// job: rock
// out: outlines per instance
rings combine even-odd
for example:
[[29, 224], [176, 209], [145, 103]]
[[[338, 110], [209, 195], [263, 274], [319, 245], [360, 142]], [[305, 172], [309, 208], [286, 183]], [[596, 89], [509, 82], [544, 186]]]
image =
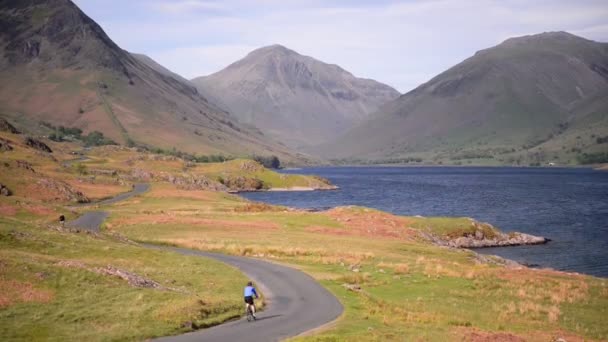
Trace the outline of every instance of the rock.
[[357, 284], [345, 284], [347, 283], [341, 285], [347, 289], [347, 290], [355, 292], [361, 291], [361, 286]]
[[24, 138], [24, 142], [26, 145], [43, 152], [49, 153], [53, 153], [49, 146], [42, 142], [36, 139], [29, 137]]
[[142, 181], [147, 181], [145, 182], [152, 180], [153, 176], [153, 173], [147, 171], [142, 169], [136, 168], [132, 170], [131, 174], [131, 178], [135, 180]]
[[255, 161], [251, 160], [245, 160], [241, 162], [240, 169], [246, 171], [251, 172], [262, 171], [264, 168], [261, 164]]
[[2, 138], [0, 138], [0, 152], [5, 152], [14, 150], [12, 149], [14, 148], [10, 145], [10, 141]]
[[57, 180], [49, 178], [40, 178], [37, 183], [44, 188], [51, 191], [55, 196], [56, 200], [65, 200], [78, 203], [87, 203], [91, 201], [81, 192], [73, 188], [68, 184], [62, 181]]
[[24, 169], [33, 173], [35, 173], [35, 171], [32, 166], [32, 164], [26, 161], [22, 160], [16, 160], [17, 169], [18, 168]]
[[486, 235], [482, 230], [478, 229], [473, 233], [469, 233], [462, 236], [453, 237], [447, 236], [439, 236], [426, 232], [419, 232], [419, 235], [423, 238], [437, 245], [455, 248], [474, 248], [495, 247], [510, 246], [527, 245], [544, 244], [551, 240], [546, 238], [518, 232], [513, 232], [508, 234], [502, 233], [494, 228], [493, 236]]
[[95, 271], [102, 274], [116, 276], [122, 279], [127, 281], [130, 285], [135, 287], [150, 288], [161, 288], [160, 284], [152, 280], [143, 277], [133, 273], [109, 265], [104, 268], [97, 268]]
[[0, 184], [0, 194], [1, 196], [5, 196], [7, 197], [12, 195], [12, 193], [7, 187], [2, 184]]
[[191, 321], [187, 321], [181, 324], [182, 329], [183, 328], [190, 329], [190, 330], [194, 330], [198, 329], [197, 325], [193, 322]]
[[167, 175], [162, 175], [161, 178], [175, 185], [180, 189], [189, 190], [203, 190], [220, 191], [224, 191], [228, 190], [226, 186], [205, 176], [201, 175], [197, 175], [185, 174], [178, 176], [169, 174]]
[[118, 174], [117, 170], [96, 169], [95, 169], [91, 169], [87, 171], [88, 173], [96, 175], [103, 175], [113, 177], [117, 176]]
[[8, 132], [14, 134], [20, 134], [20, 132], [5, 119], [4, 118], [0, 118], [0, 131], [4, 132]]

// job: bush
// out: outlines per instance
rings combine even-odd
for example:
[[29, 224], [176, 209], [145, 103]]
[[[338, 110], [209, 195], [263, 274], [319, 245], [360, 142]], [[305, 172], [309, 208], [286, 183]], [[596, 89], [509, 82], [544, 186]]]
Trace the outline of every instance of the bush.
[[590, 153], [592, 154], [582, 153], [584, 154], [578, 156], [577, 158], [580, 164], [593, 164], [604, 163], [608, 163], [608, 152], [600, 152], [596, 153]]
[[262, 165], [267, 168], [278, 169], [281, 167], [279, 158], [278, 157], [273, 155], [274, 156], [263, 157], [265, 156], [254, 156], [253, 159], [254, 160]]
[[82, 139], [85, 144], [85, 146], [92, 146], [113, 145], [117, 145], [117, 143], [112, 140], [108, 138], [104, 137], [103, 133], [102, 133], [98, 131], [93, 131], [87, 135], [82, 137]]
[[85, 165], [81, 163], [76, 163], [72, 165], [74, 169], [78, 174], [83, 175], [87, 174], [87, 169], [86, 165]]

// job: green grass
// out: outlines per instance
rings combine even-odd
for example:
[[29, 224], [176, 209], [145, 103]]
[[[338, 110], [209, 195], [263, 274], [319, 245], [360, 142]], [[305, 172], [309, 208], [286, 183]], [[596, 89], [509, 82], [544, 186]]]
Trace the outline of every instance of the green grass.
[[[608, 288], [604, 280], [539, 270], [508, 270], [502, 267], [475, 263], [472, 251], [440, 248], [416, 240], [366, 236], [359, 229], [358, 219], [377, 218], [362, 226], [373, 228], [388, 219], [382, 212], [355, 207], [342, 210], [348, 215], [339, 220], [326, 213], [303, 213], [272, 210], [245, 212], [232, 210], [248, 202], [208, 192], [209, 198], [196, 204], [194, 199], [174, 197], [156, 198], [156, 193], [164, 189], [153, 186], [152, 191], [137, 201], [108, 208], [113, 212], [108, 224], [111, 228], [137, 240], [217, 251], [232, 254], [267, 258], [289, 264], [310, 274], [335, 294], [345, 307], [345, 313], [330, 329], [314, 335], [294, 338], [299, 341], [351, 341], [422, 340], [429, 341], [466, 340], [470, 333], [480, 331], [490, 334], [512, 334], [533, 341], [544, 341], [561, 332], [589, 339], [608, 339], [608, 330], [600, 321], [608, 300]], [[468, 218], [410, 218], [403, 218], [415, 229], [427, 229], [435, 234], [446, 235], [471, 233], [476, 229]], [[143, 222], [124, 223], [123, 218], [135, 218], [152, 205], [153, 211], [146, 213], [151, 216]], [[359, 284], [361, 291], [348, 291], [343, 284]], [[174, 221], [157, 221], [171, 212]], [[486, 234], [494, 231], [490, 226], [479, 225]], [[320, 232], [309, 228], [323, 228]]]
[[[190, 320], [201, 326], [213, 325], [241, 314], [241, 285], [247, 280], [237, 270], [216, 261], [198, 257], [187, 257], [168, 252], [152, 250], [123, 243], [110, 237], [96, 237], [83, 234], [63, 233], [9, 219], [0, 218], [0, 285], [5, 295], [0, 295], [0, 302], [5, 301], [0, 308], [0, 334], [4, 340], [92, 340], [96, 341], [113, 340], [140, 340], [144, 338], [180, 333], [189, 330], [180, 326]], [[167, 289], [148, 289], [132, 287], [122, 279], [96, 273], [90, 270], [109, 265], [127, 270], [158, 282]], [[44, 294], [45, 300], [19, 300], [6, 304], [7, 294], [14, 294], [9, 298], [18, 298], [29, 285], [35, 292]], [[77, 261], [86, 265], [87, 269], [60, 266], [59, 262], [67, 260]]]

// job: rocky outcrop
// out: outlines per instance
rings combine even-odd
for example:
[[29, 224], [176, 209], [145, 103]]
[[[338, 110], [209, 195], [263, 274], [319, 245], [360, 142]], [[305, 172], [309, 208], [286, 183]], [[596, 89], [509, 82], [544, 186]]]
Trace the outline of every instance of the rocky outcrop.
[[33, 168], [32, 164], [26, 161], [22, 160], [16, 160], [16, 164], [17, 168], [23, 169], [33, 173], [35, 173], [35, 171]]
[[466, 233], [461, 236], [456, 237], [444, 236], [439, 236], [428, 233], [420, 233], [423, 237], [437, 245], [456, 248], [474, 248], [497, 247], [515, 246], [524, 245], [534, 245], [547, 243], [550, 240], [546, 238], [518, 232], [504, 233], [494, 230], [490, 236], [482, 230], [475, 230], [474, 232]]
[[0, 152], [5, 152], [14, 150], [12, 149], [14, 148], [10, 145], [10, 141], [2, 138], [0, 138]]
[[42, 142], [38, 140], [31, 137], [26, 137], [24, 141], [24, 143], [28, 146], [40, 151], [48, 153], [52, 153], [52, 151], [49, 146]]
[[0, 118], [0, 132], [8, 132], [14, 134], [20, 134], [20, 132], [5, 119], [4, 118]]
[[155, 281], [146, 278], [132, 272], [117, 268], [111, 265], [107, 265], [106, 267], [91, 267], [80, 261], [72, 260], [64, 260], [57, 263], [57, 265], [62, 267], [82, 269], [104, 275], [113, 276], [120, 278], [128, 282], [133, 287], [148, 288], [163, 289], [162, 285]]
[[222, 191], [226, 191], [229, 189], [224, 185], [205, 176], [197, 175], [197, 176], [186, 174], [177, 176], [173, 175], [165, 175], [165, 180], [172, 184], [176, 185], [177, 188], [187, 190], [201, 190]]
[[148, 288], [161, 288], [162, 286], [158, 283], [152, 280], [143, 277], [134, 273], [124, 270], [109, 265], [104, 268], [97, 268], [94, 270], [98, 273], [106, 275], [115, 276], [120, 278], [128, 282], [131, 286], [135, 287]]
[[40, 178], [37, 183], [43, 188], [47, 191], [51, 192], [56, 200], [73, 202], [78, 203], [88, 203], [91, 201], [83, 193], [75, 189], [65, 182], [49, 178]]

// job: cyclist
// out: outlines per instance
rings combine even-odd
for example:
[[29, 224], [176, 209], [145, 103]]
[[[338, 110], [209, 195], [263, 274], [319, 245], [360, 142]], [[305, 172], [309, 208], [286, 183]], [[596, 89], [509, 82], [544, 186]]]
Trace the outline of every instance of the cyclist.
[[254, 295], [256, 299], [260, 297], [258, 295], [256, 291], [256, 290], [251, 281], [249, 281], [244, 289], [244, 300], [246, 304], [246, 310], [250, 307], [251, 307], [251, 311], [254, 318], [255, 320], [256, 318], [255, 314], [256, 310], [253, 297]]

